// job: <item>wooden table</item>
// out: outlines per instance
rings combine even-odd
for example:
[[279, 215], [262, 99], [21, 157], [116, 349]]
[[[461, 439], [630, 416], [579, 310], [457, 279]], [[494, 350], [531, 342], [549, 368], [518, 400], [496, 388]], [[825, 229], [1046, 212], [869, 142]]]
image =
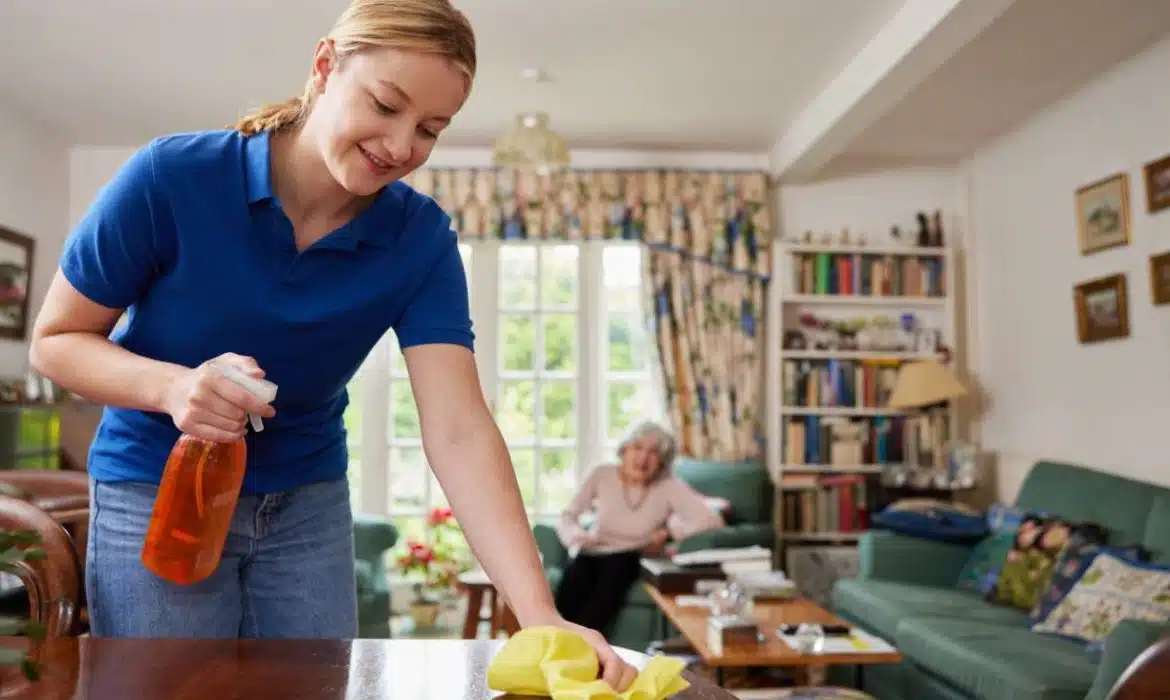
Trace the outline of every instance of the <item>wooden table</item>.
[[[504, 641], [416, 640], [158, 640], [73, 637], [48, 640], [33, 647], [33, 653], [45, 667], [43, 678], [34, 682], [23, 680], [15, 669], [0, 669], [0, 698], [27, 700], [308, 700], [487, 700], [499, 694], [486, 688], [486, 672], [491, 659]], [[674, 697], [678, 700], [734, 700], [734, 696], [699, 677], [683, 673], [692, 686]], [[635, 665], [645, 664], [647, 656], [622, 650], [621, 655]], [[6, 646], [28, 644], [27, 640], [1, 640]]]
[[489, 638], [495, 639], [501, 631], [510, 636], [519, 630], [519, 625], [509, 606], [500, 598], [494, 586], [483, 570], [475, 569], [458, 576], [458, 586], [467, 592], [468, 603], [463, 628], [462, 639], [477, 639], [483, 600], [486, 595], [489, 602], [491, 613], [489, 628]]
[[[845, 624], [841, 620], [808, 599], [796, 599], [784, 602], [758, 601], [754, 604], [754, 615], [766, 640], [759, 644], [725, 647], [722, 654], [716, 655], [707, 644], [707, 620], [710, 612], [705, 608], [680, 606], [675, 601], [675, 596], [663, 594], [655, 587], [647, 583], [642, 583], [647, 592], [666, 617], [694, 649], [705, 665], [714, 669], [721, 683], [723, 670], [729, 668], [765, 667], [786, 668], [800, 676], [806, 676], [809, 667], [817, 666], [887, 664], [902, 662], [901, 653], [867, 653], [863, 652], [844, 654], [801, 653], [787, 645], [775, 632], [783, 625], [807, 623], [826, 625]], [[798, 678], [802, 683], [807, 679]]]

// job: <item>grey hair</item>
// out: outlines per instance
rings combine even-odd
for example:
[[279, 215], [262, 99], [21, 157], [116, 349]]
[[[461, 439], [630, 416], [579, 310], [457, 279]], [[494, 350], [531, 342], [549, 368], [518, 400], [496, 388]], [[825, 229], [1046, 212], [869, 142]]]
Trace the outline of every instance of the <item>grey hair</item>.
[[647, 437], [653, 437], [658, 454], [660, 467], [655, 479], [669, 474], [676, 456], [677, 448], [676, 441], [664, 427], [652, 421], [643, 421], [632, 426], [620, 442], [617, 449], [617, 453], [620, 457], [629, 443], [640, 441]]

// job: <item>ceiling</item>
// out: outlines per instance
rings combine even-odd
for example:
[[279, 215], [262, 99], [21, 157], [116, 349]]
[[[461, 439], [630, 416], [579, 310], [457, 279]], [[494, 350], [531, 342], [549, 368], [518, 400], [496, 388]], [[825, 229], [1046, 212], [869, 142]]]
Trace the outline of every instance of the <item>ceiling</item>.
[[891, 162], [952, 163], [1004, 133], [1084, 83], [1170, 34], [1170, 0], [1016, 0], [996, 21], [952, 57], [892, 109], [878, 119], [838, 155], [822, 176], [846, 170], [887, 167]]
[[[447, 146], [484, 146], [509, 125], [518, 110], [540, 105], [573, 147], [765, 151], [785, 126], [843, 67], [873, 33], [903, 4], [896, 0], [454, 0], [476, 27], [480, 65], [473, 95], [442, 142]], [[0, 0], [0, 99], [53, 128], [75, 145], [132, 145], [169, 131], [221, 127], [262, 102], [282, 100], [301, 91], [316, 40], [325, 35], [345, 0]], [[554, 82], [535, 86], [520, 76], [528, 66], [546, 70]]]

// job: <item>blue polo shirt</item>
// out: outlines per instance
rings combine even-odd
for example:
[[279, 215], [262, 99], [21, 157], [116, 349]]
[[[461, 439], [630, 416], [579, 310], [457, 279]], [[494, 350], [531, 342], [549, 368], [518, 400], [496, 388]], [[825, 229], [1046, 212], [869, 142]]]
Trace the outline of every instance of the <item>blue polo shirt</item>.
[[[345, 477], [348, 459], [343, 414], [348, 403], [346, 386], [377, 341], [391, 328], [403, 348], [432, 342], [474, 347], [466, 278], [449, 218], [434, 201], [400, 182], [389, 185], [361, 215], [300, 253], [296, 250], [293, 229], [272, 189], [268, 133], [246, 137], [232, 130], [162, 136], [137, 151], [101, 190], [65, 244], [61, 262], [62, 273], [79, 292], [102, 306], [128, 309], [127, 323], [110, 337], [133, 354], [193, 367], [228, 351], [253, 357], [278, 387], [275, 417], [265, 420], [264, 432], [247, 434], [248, 464], [243, 491], [264, 494]], [[179, 432], [169, 415], [109, 406], [104, 413], [89, 455], [89, 471], [97, 480], [158, 482]]]

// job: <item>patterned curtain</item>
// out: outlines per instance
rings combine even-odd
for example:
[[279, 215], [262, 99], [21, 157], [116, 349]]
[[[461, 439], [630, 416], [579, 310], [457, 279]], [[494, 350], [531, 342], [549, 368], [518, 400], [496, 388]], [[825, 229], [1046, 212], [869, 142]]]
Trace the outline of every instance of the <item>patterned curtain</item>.
[[762, 450], [763, 317], [770, 265], [772, 220], [766, 172], [634, 170], [617, 171], [579, 170], [543, 175], [492, 169], [421, 169], [406, 180], [445, 208], [463, 239], [532, 240], [624, 239], [642, 241], [648, 250], [643, 260], [649, 325], [658, 350], [671, 425], [679, 441], [681, 453], [698, 458], [739, 460], [758, 457]]

